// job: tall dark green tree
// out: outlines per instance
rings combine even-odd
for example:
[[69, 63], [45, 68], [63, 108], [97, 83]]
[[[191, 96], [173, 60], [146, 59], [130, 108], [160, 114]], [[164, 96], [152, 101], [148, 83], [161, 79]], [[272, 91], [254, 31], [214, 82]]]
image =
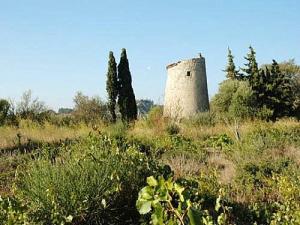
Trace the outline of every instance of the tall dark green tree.
[[246, 57], [244, 57], [247, 61], [246, 65], [245, 63], [245, 68], [242, 68], [242, 70], [244, 73], [242, 76], [244, 79], [249, 80], [250, 85], [252, 86], [252, 83], [258, 82], [256, 81], [259, 80], [259, 70], [258, 65], [256, 59], [256, 53], [252, 46], [250, 46], [249, 49], [250, 50]]
[[260, 70], [260, 78], [258, 83], [257, 81], [252, 88], [256, 96], [256, 100], [258, 108], [262, 109], [263, 108], [273, 113], [268, 116], [268, 119], [275, 120], [278, 118], [286, 116], [291, 116], [293, 112], [293, 105], [295, 98], [293, 91], [293, 87], [291, 77], [280, 70], [278, 63], [274, 59], [271, 66]]
[[[261, 114], [260, 117], [261, 117], [268, 120], [272, 117], [273, 113], [273, 103], [272, 98], [271, 96], [273, 91], [272, 78], [270, 74], [270, 72], [268, 68], [263, 69], [259, 70], [259, 77], [255, 80], [256, 81], [251, 83], [251, 87], [255, 96], [255, 105], [259, 114]], [[268, 112], [267, 114], [265, 113]]]
[[263, 98], [264, 92], [263, 77], [265, 76], [264, 71], [260, 71], [256, 60], [256, 53], [252, 46], [250, 46], [249, 49], [249, 53], [244, 57], [247, 61], [244, 65], [246, 66], [240, 70], [244, 71], [241, 75], [241, 78], [248, 81], [256, 99], [256, 107], [259, 108], [261, 107], [263, 103], [262, 103], [261, 99]]
[[127, 121], [131, 121], [137, 119], [137, 107], [134, 92], [132, 86], [132, 80], [130, 71], [129, 67], [129, 63], [127, 58], [126, 49], [123, 48], [122, 51], [119, 65], [118, 66], [118, 81], [119, 87], [118, 104], [119, 108], [122, 118], [122, 120]]
[[[294, 59], [290, 59], [290, 60], [279, 63], [278, 63], [280, 71], [280, 72], [284, 74], [285, 78], [286, 79], [290, 78], [290, 82], [292, 86], [292, 90], [294, 98], [293, 107], [293, 116], [295, 116], [300, 119], [300, 66], [296, 64]], [[270, 71], [272, 67], [272, 64], [267, 64], [262, 67], [267, 67]]]
[[118, 84], [117, 69], [117, 65], [112, 51], [110, 51], [109, 54], [108, 70], [107, 75], [106, 89], [108, 94], [108, 106], [112, 121], [113, 122], [117, 121], [116, 120], [116, 111], [115, 113], [116, 107], [116, 102], [118, 94]]
[[236, 70], [236, 67], [234, 61], [234, 56], [233, 56], [231, 51], [228, 47], [228, 63], [225, 70], [223, 71], [226, 72], [226, 78], [229, 79], [237, 79], [239, 74], [238, 75], [238, 70]]
[[293, 110], [293, 103], [295, 99], [295, 96], [293, 92], [293, 88], [292, 81], [289, 75], [285, 74], [281, 71], [278, 63], [274, 60], [273, 61], [270, 76], [271, 77], [269, 86], [270, 85], [272, 87], [272, 91], [270, 93], [270, 99], [272, 100], [272, 104], [274, 111], [272, 120], [273, 119], [274, 121], [277, 117], [278, 118], [291, 115]]

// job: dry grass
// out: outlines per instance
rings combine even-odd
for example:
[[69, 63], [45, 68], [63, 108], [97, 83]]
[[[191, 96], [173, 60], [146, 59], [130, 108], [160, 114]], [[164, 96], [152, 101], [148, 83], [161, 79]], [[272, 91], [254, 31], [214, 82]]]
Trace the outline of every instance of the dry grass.
[[75, 127], [59, 127], [52, 125], [46, 123], [46, 124], [42, 126], [26, 121], [22, 121], [19, 128], [13, 127], [0, 127], [0, 149], [11, 148], [20, 143], [19, 142], [18, 134], [20, 137], [21, 144], [25, 144], [30, 140], [39, 142], [43, 142], [52, 143], [60, 140], [77, 138], [88, 134], [92, 129], [86, 126], [82, 125]]
[[251, 132], [259, 127], [265, 128], [268, 127], [272, 127], [278, 129], [287, 130], [293, 128], [300, 128], [300, 122], [294, 119], [282, 119], [274, 123], [258, 120], [245, 121], [237, 123], [237, 126], [233, 123], [226, 122], [218, 123], [214, 126], [192, 126], [189, 124], [184, 124], [184, 123], [180, 125], [181, 131], [180, 133], [184, 136], [194, 139], [194, 140], [205, 139], [209, 137], [225, 133], [233, 139], [235, 139], [235, 134], [237, 130], [242, 138], [244, 136], [248, 133]]
[[283, 146], [285, 147], [281, 148], [270, 149], [267, 153], [271, 158], [275, 160], [279, 158], [286, 157], [287, 157], [292, 160], [298, 165], [300, 166], [300, 147], [292, 146]]
[[297, 147], [289, 146], [291, 147], [287, 147], [285, 153], [286, 156], [294, 160], [294, 162], [298, 164], [300, 167], [300, 147], [296, 148]]
[[236, 169], [234, 163], [226, 158], [224, 155], [217, 152], [212, 154], [211, 154], [208, 159], [208, 163], [207, 166], [208, 168], [213, 167], [211, 168], [216, 168], [219, 173], [219, 181], [224, 184], [228, 184], [232, 181], [236, 174]]
[[165, 164], [169, 165], [174, 172], [174, 176], [177, 178], [183, 177], [187, 177], [198, 176], [203, 168], [204, 167], [202, 162], [198, 160], [190, 158], [189, 159], [186, 155], [182, 154], [183, 155], [178, 155], [171, 157], [166, 158], [162, 160]]
[[145, 139], [154, 140], [165, 135], [166, 135], [166, 129], [168, 122], [162, 118], [157, 120], [156, 119], [155, 123], [150, 122], [144, 119], [141, 119], [135, 122], [134, 126], [130, 127], [132, 128], [128, 130], [128, 136], [137, 137], [135, 138]]
[[190, 158], [183, 154], [181, 155], [177, 155], [173, 157], [169, 157], [162, 160], [162, 162], [170, 166], [174, 172], [175, 178], [184, 177], [197, 177], [203, 172], [205, 173], [210, 171], [213, 167], [217, 171], [219, 179], [218, 179], [220, 183], [224, 184], [228, 184], [232, 181], [236, 174], [236, 169], [234, 163], [226, 158], [224, 155], [217, 152], [210, 154], [205, 164], [203, 161]]

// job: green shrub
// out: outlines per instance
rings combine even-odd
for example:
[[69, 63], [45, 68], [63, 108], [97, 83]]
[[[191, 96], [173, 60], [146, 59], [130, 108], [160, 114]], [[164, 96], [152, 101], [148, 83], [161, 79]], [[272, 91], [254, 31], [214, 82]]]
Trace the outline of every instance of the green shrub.
[[164, 151], [161, 157], [162, 162], [166, 163], [172, 168], [175, 173], [175, 177], [190, 177], [195, 176], [200, 173], [208, 157], [208, 153], [207, 149], [205, 149], [198, 143], [192, 140], [180, 135], [173, 135], [166, 138], [169, 143], [164, 147]]
[[33, 225], [32, 221], [30, 221], [26, 212], [27, 208], [27, 207], [16, 199], [14, 198], [9, 197], [3, 198], [0, 195], [0, 224], [13, 225]]
[[124, 121], [119, 120], [115, 122], [117, 123], [110, 124], [105, 131], [106, 131], [108, 135], [115, 139], [121, 139], [125, 137], [126, 135], [127, 130], [130, 128], [130, 124]]
[[210, 137], [207, 141], [208, 145], [209, 146], [210, 146], [216, 149], [219, 148], [222, 150], [225, 147], [233, 144], [234, 143], [232, 139], [226, 134], [221, 134], [219, 135]]
[[87, 124], [94, 124], [97, 122], [104, 120], [104, 121], [108, 121], [109, 116], [107, 106], [98, 96], [92, 97], [86, 96], [84, 95], [80, 92], [78, 92], [74, 98], [74, 101], [75, 105], [74, 110], [72, 113], [76, 120], [80, 122], [83, 122]]
[[228, 112], [231, 104], [234, 93], [237, 91], [238, 87], [239, 87], [240, 81], [236, 80], [225, 80], [220, 84], [218, 93], [215, 95], [211, 102], [211, 107], [215, 112], [224, 113]]
[[188, 119], [186, 122], [189, 126], [189, 124], [193, 126], [206, 126], [211, 127], [209, 126], [214, 126], [216, 122], [215, 114], [211, 112], [201, 112], [199, 113], [198, 113], [194, 116]]
[[277, 148], [286, 146], [290, 145], [294, 145], [296, 146], [300, 144], [300, 126], [296, 125], [282, 124], [275, 125], [271, 123], [260, 123], [253, 126], [252, 130], [245, 135], [243, 139], [243, 146], [247, 147], [252, 146], [258, 150], [273, 148]]
[[268, 108], [264, 105], [259, 109], [257, 109], [256, 113], [256, 117], [263, 120], [268, 120], [273, 116], [274, 110]]
[[78, 121], [75, 120], [74, 116], [70, 115], [65, 115], [61, 114], [63, 115], [52, 115], [48, 120], [49, 123], [59, 127], [73, 127], [78, 125]]
[[0, 99], [0, 126], [4, 125], [5, 121], [6, 122], [9, 112], [10, 107], [10, 103], [6, 100], [4, 99]]
[[219, 91], [212, 100], [211, 105], [212, 110], [217, 113], [231, 117], [240, 118], [248, 118], [253, 116], [255, 112], [254, 103], [254, 96], [252, 90], [247, 81], [231, 80], [226, 80], [220, 84]]
[[173, 123], [170, 123], [166, 128], [166, 132], [170, 135], [176, 135], [180, 132], [180, 128], [177, 124]]
[[43, 101], [41, 101], [37, 98], [32, 99], [32, 94], [31, 90], [27, 90], [29, 91], [24, 92], [21, 98], [20, 102], [17, 103], [17, 106], [14, 113], [18, 117], [22, 119], [29, 120], [31, 120], [35, 122], [42, 123], [49, 117], [50, 112]]
[[240, 81], [237, 89], [234, 93], [232, 97], [231, 103], [228, 110], [229, 114], [235, 117], [244, 119], [245, 118], [250, 118], [254, 116], [255, 112], [254, 107], [255, 101], [254, 94], [251, 88], [247, 82], [242, 82]]
[[279, 197], [278, 201], [275, 203], [276, 207], [276, 212], [273, 213], [272, 218], [271, 225], [281, 225], [296, 224], [300, 224], [300, 175], [278, 176], [274, 176], [273, 178]]
[[161, 124], [162, 117], [163, 119], [163, 108], [159, 106], [154, 106], [156, 107], [152, 107], [149, 112], [147, 116], [147, 122], [149, 126], [157, 126], [160, 122]]
[[41, 157], [29, 165], [27, 171], [19, 173], [17, 185], [17, 197], [27, 204], [30, 209], [30, 214], [34, 221], [44, 224], [62, 224], [67, 223], [69, 219], [76, 224], [81, 223], [85, 220], [85, 224], [132, 224], [139, 218], [134, 206], [138, 191], [145, 182], [145, 177], [152, 174], [154, 169], [152, 170], [154, 164], [148, 161], [144, 155], [138, 152], [136, 148], [129, 146], [125, 151], [121, 151], [114, 140], [104, 136], [99, 137], [90, 137], [66, 149], [68, 151], [49, 160]]
[[255, 186], [253, 187], [260, 187], [264, 181], [265, 178], [271, 178], [273, 174], [279, 174], [286, 170], [292, 162], [288, 159], [282, 159], [271, 162], [269, 161], [265, 161], [260, 163], [248, 163], [242, 167], [236, 179], [245, 184], [249, 182]]

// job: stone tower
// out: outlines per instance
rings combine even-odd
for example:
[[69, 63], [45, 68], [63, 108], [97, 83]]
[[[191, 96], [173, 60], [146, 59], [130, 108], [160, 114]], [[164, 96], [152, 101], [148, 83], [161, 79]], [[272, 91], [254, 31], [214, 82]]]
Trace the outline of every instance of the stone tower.
[[167, 72], [168, 74], [165, 92], [164, 112], [164, 116], [170, 117], [175, 119], [186, 118], [194, 115], [199, 112], [209, 111], [209, 103], [208, 94], [206, 72], [205, 59], [200, 53], [198, 58], [194, 58], [187, 60], [183, 60], [176, 63], [171, 64], [167, 66]]

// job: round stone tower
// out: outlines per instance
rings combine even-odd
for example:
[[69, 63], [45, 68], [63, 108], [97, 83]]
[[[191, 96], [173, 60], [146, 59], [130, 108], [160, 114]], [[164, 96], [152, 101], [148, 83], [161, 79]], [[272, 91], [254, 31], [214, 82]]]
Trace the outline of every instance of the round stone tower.
[[165, 92], [164, 112], [164, 116], [170, 117], [175, 119], [186, 118], [194, 115], [199, 112], [209, 111], [209, 104], [207, 84], [205, 61], [205, 59], [200, 53], [198, 58], [194, 58], [187, 60], [183, 60], [176, 63], [171, 64], [167, 66], [167, 72], [168, 74]]

